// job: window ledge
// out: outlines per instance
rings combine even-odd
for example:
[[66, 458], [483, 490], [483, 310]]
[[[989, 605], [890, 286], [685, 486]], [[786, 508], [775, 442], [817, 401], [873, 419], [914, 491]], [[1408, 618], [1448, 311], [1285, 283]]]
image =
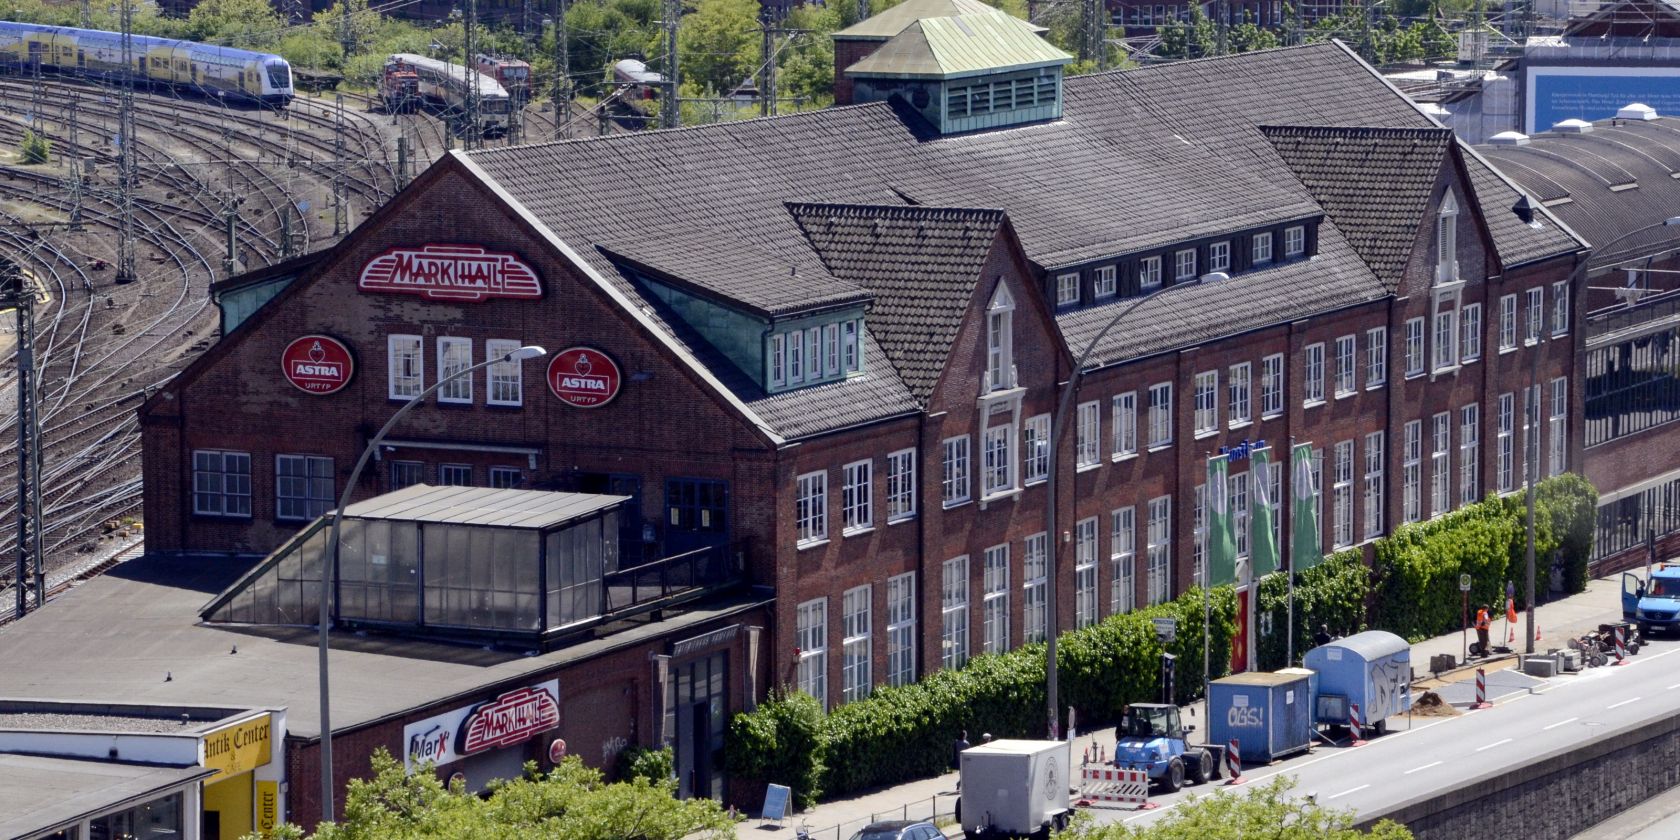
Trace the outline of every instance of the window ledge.
[[1252, 424], [1252, 421], [1248, 420], [1243, 420], [1241, 421], [1233, 422], [1228, 424], [1228, 430], [1237, 430], [1249, 428]]
[[914, 521], [917, 515], [913, 512], [907, 514], [903, 514], [896, 517], [890, 518], [886, 521], [888, 526]]
[[1479, 354], [1478, 356], [1465, 358], [1461, 359], [1459, 365], [1461, 367], [1469, 365], [1480, 361], [1482, 357]]
[[1273, 412], [1261, 414], [1260, 419], [1264, 421], [1280, 418], [1285, 414], [1281, 410]]
[[842, 537], [850, 537], [857, 536], [869, 533], [875, 530], [874, 525], [869, 525], [843, 529]]
[[1426, 375], [1427, 371], [1420, 370], [1413, 372], [1408, 372], [1404, 375], [1407, 381], [1420, 378]]
[[1214, 437], [1220, 434], [1220, 430], [1216, 428], [1214, 429], [1197, 430], [1194, 434], [1194, 440], [1201, 440]]
[[1516, 352], [1519, 348], [1514, 345], [1512, 346], [1503, 346], [1499, 348], [1498, 353], [1502, 355]]
[[1360, 392], [1357, 389], [1349, 391], [1337, 391], [1334, 396], [1338, 401], [1356, 396]]
[[1098, 461], [1089, 463], [1081, 463], [1076, 466], [1076, 472], [1081, 473], [1088, 472], [1101, 466], [1100, 458]]
[[825, 539], [805, 541], [796, 543], [796, 550], [802, 551], [827, 545], [830, 541], [826, 538]]
[[981, 509], [984, 510], [990, 505], [1007, 501], [1013, 501], [1022, 494], [1022, 489], [1017, 488], [1006, 490], [983, 497], [980, 502]]
[[1047, 483], [1047, 477], [1037, 477], [1035, 478], [1027, 479], [1024, 483], [1024, 485], [1029, 487]]
[[1549, 335], [1553, 339], [1558, 339], [1563, 338], [1568, 336], [1568, 331], [1562, 332], [1554, 332]]
[[1315, 399], [1304, 400], [1302, 404], [1302, 408], [1313, 408], [1323, 406], [1326, 402], [1321, 398]]
[[1147, 451], [1151, 453], [1159, 452], [1168, 449], [1172, 447], [1173, 444], [1171, 440], [1159, 443], [1152, 444], [1148, 447]]
[[1138, 454], [1136, 450], [1132, 450], [1111, 455], [1111, 462], [1116, 463], [1137, 458]]
[[1461, 364], [1455, 364], [1448, 366], [1435, 369], [1432, 374], [1433, 377], [1438, 377], [1450, 375], [1455, 375], [1460, 370]]
[[1385, 379], [1377, 382], [1366, 383], [1365, 391], [1377, 391], [1387, 386], [1387, 380]]
[[965, 498], [964, 499], [948, 501], [943, 502], [942, 506], [944, 510], [950, 510], [970, 504], [973, 499]]

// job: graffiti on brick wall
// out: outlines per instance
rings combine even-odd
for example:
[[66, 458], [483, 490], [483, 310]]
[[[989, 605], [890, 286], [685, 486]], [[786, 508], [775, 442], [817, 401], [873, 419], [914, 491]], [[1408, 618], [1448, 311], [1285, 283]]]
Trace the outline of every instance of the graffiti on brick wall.
[[627, 738], [616, 736], [603, 741], [602, 747], [602, 766], [609, 767], [613, 766], [619, 753], [623, 751], [628, 745]]

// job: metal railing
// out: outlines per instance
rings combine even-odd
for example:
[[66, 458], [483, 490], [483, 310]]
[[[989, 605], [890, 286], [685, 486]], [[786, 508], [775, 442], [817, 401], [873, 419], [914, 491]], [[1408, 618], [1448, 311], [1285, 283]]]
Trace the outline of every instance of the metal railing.
[[603, 579], [606, 603], [605, 613], [610, 615], [653, 603], [670, 600], [685, 594], [694, 594], [738, 582], [743, 578], [745, 543], [732, 543], [704, 547], [640, 565], [606, 574]]
[[1680, 315], [1680, 288], [1648, 295], [1634, 305], [1617, 305], [1586, 314], [1586, 338], [1589, 343], [1655, 321]]

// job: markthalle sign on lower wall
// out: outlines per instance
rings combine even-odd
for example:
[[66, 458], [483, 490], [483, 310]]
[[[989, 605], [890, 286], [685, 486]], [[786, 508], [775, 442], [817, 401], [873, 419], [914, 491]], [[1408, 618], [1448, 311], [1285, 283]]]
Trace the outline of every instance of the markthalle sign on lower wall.
[[412, 294], [431, 300], [447, 302], [480, 302], [494, 298], [541, 299], [541, 283], [534, 269], [513, 253], [490, 251], [481, 246], [464, 244], [428, 244], [421, 247], [396, 247], [376, 256], [363, 267], [358, 280], [358, 289], [365, 293]]
[[411, 771], [427, 760], [437, 766], [449, 764], [471, 755], [524, 742], [559, 725], [558, 680], [549, 681], [507, 692], [492, 700], [464, 707], [408, 724], [404, 729], [405, 767]]

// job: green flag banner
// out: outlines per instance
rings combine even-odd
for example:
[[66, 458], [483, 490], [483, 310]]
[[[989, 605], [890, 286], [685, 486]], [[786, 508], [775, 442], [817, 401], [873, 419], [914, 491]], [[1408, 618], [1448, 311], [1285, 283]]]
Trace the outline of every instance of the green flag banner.
[[1229, 505], [1228, 464], [1227, 456], [1219, 455], [1208, 460], [1205, 490], [1205, 522], [1207, 529], [1208, 586], [1217, 586], [1234, 582], [1236, 575], [1236, 552], [1232, 514]]
[[1318, 493], [1314, 485], [1311, 443], [1295, 445], [1292, 455], [1292, 489], [1291, 568], [1295, 571], [1303, 571], [1319, 564], [1323, 560], [1320, 542], [1320, 530], [1317, 507]]
[[1271, 454], [1269, 446], [1254, 450], [1251, 454], [1250, 489], [1251, 508], [1249, 518], [1249, 530], [1250, 560], [1253, 578], [1257, 579], [1279, 569], [1279, 559], [1271, 505]]

